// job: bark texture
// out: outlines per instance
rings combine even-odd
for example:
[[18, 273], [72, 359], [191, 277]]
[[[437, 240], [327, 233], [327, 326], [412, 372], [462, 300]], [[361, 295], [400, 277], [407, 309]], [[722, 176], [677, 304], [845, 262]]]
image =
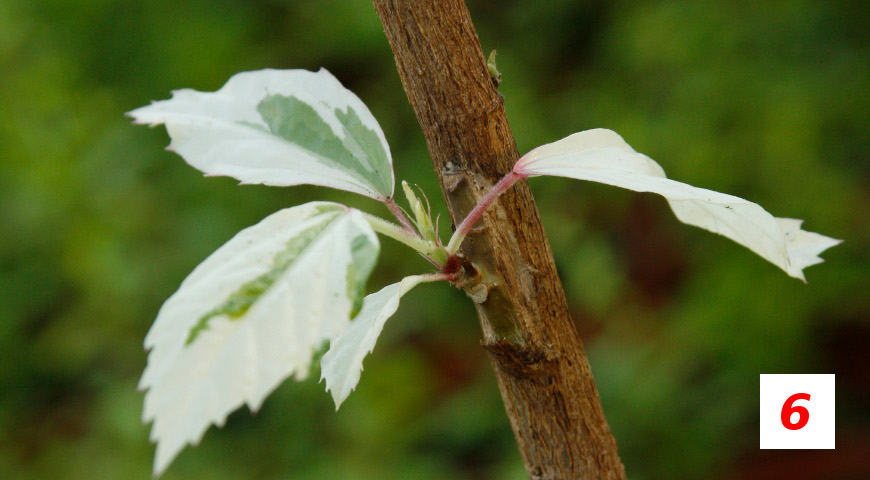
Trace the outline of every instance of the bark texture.
[[[622, 479], [626, 476], [604, 415], [583, 347], [568, 312], [565, 297], [539, 217], [526, 182], [522, 180], [500, 197], [462, 244], [464, 289], [475, 302], [483, 333], [482, 344], [491, 358], [505, 406], [530, 478], [537, 479]], [[490, 76], [470, 16], [462, 0], [373, 0], [396, 59], [399, 75], [426, 138], [428, 147], [453, 223], [457, 226], [471, 209], [502, 176], [509, 172], [519, 155], [506, 118], [503, 100]]]

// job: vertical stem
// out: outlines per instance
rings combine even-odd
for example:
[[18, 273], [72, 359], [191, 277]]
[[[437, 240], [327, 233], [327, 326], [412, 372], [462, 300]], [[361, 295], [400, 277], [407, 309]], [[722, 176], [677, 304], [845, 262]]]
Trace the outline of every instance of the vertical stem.
[[526, 182], [520, 182], [499, 196], [493, 193], [491, 205], [468, 217], [503, 176], [508, 175], [519, 156], [505, 115], [503, 100], [493, 85], [471, 18], [462, 0], [372, 0], [395, 56], [399, 76], [422, 129], [453, 223], [480, 221], [482, 228], [468, 229], [468, 239], [461, 243], [462, 252], [476, 274], [470, 281], [483, 334], [482, 344], [490, 356], [508, 416], [530, 479], [625, 479], [614, 439], [606, 422], [582, 343], [572, 322], [548, 243]]

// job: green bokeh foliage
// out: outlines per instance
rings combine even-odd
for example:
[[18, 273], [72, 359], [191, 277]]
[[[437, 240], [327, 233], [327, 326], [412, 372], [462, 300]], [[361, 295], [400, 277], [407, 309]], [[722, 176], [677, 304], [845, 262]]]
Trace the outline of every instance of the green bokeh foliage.
[[[862, 1], [709, 2], [469, 1], [485, 52], [496, 48], [508, 114], [521, 152], [588, 127], [612, 128], [661, 164], [672, 178], [757, 201], [776, 215], [803, 218], [807, 229], [847, 240], [826, 254], [827, 263], [808, 269], [806, 286], [729, 241], [677, 223], [661, 199], [562, 179], [536, 179], [532, 185], [577, 324], [587, 345], [601, 397], [631, 479], [747, 478], [784, 457], [757, 451], [758, 373], [837, 373], [838, 450], [806, 459], [808, 478], [864, 478], [841, 452], [870, 446], [870, 359], [870, 260], [870, 134], [870, 11]], [[265, 68], [327, 68], [364, 100], [381, 123], [392, 148], [398, 176], [423, 187], [437, 212], [444, 212], [423, 139], [400, 85], [388, 45], [371, 4], [363, 0], [292, 1], [2, 1], [0, 5], [0, 397], [0, 473], [8, 479], [149, 477], [153, 449], [140, 418], [142, 395], [135, 386], [146, 361], [141, 342], [159, 307], [192, 268], [236, 232], [280, 208], [318, 199], [344, 202], [379, 214], [386, 211], [370, 199], [314, 187], [238, 187], [230, 178], [206, 178], [163, 148], [169, 140], [163, 130], [132, 127], [123, 113], [182, 87], [214, 91], [237, 71]], [[480, 339], [473, 308], [462, 294], [444, 285], [424, 285], [409, 294], [366, 363], [362, 382], [337, 414], [317, 378], [283, 385], [254, 418], [243, 409], [178, 458], [164, 478], [429, 479], [524, 478], [523, 470]], [[416, 254], [386, 239], [369, 291], [429, 268]], [[442, 213], [441, 231], [450, 231]]]

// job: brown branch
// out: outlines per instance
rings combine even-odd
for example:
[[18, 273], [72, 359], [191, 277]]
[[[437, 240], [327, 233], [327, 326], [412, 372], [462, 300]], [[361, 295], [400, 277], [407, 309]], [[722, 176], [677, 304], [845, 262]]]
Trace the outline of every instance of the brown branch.
[[[482, 344], [491, 358], [510, 421], [530, 478], [539, 479], [620, 479], [626, 476], [605, 418], [582, 344], [568, 313], [565, 297], [538, 214], [525, 180], [520, 182], [500, 197], [462, 244], [466, 293], [475, 301], [483, 333]], [[503, 100], [492, 82], [470, 16], [462, 0], [373, 0], [396, 59], [399, 75], [426, 138], [432, 160], [454, 224], [458, 225], [471, 209], [517, 160], [518, 152], [505, 115]]]

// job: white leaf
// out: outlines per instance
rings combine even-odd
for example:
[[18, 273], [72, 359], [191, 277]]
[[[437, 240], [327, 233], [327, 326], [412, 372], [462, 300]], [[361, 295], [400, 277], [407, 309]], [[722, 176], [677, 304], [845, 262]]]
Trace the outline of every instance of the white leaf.
[[361, 213], [338, 204], [315, 202], [279, 211], [239, 233], [199, 265], [164, 304], [144, 342], [150, 353], [139, 387], [146, 390], [143, 421], [154, 421], [150, 439], [158, 443], [154, 469], [159, 475], [186, 444], [197, 444], [211, 423], [222, 426], [228, 414], [245, 403], [253, 412], [284, 379], [293, 374], [299, 380], [308, 374], [314, 351], [348, 327], [353, 310], [361, 305], [363, 287], [378, 255], [378, 239]]
[[177, 152], [191, 165], [209, 175], [230, 176], [243, 182], [279, 186], [313, 184], [355, 192], [381, 200], [392, 198], [394, 178], [389, 147], [380, 126], [360, 99], [344, 87], [325, 68], [316, 73], [303, 70], [267, 70], [235, 74], [219, 91], [206, 93], [187, 89], [174, 91], [171, 100], [158, 101], [130, 112], [135, 124], [165, 124], [171, 139], [169, 149]]
[[365, 297], [362, 309], [345, 332], [331, 341], [330, 350], [321, 358], [321, 374], [326, 383], [326, 390], [331, 391], [337, 410], [359, 382], [365, 356], [372, 351], [387, 319], [395, 313], [399, 305], [400, 297], [424, 280], [424, 276], [412, 276], [404, 278], [401, 282], [387, 286], [375, 293]]
[[801, 221], [774, 217], [758, 205], [741, 198], [695, 187], [666, 178], [663, 169], [652, 159], [635, 151], [615, 132], [603, 128], [576, 133], [556, 142], [536, 148], [519, 160], [513, 169], [515, 173], [527, 176], [552, 175], [598, 182], [641, 192], [652, 192], [666, 197], [678, 220], [725, 236], [746, 247], [783, 270], [791, 276], [805, 281], [802, 269], [823, 261], [817, 255], [841, 241], [799, 229]]

